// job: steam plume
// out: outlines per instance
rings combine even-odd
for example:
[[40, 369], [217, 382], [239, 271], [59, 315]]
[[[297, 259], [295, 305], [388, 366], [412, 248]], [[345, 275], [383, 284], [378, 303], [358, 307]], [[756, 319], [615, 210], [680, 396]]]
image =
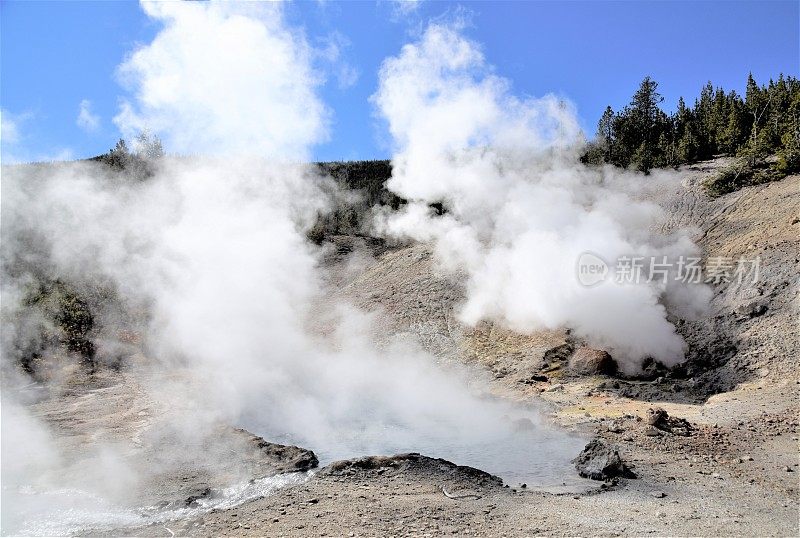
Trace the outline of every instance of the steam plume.
[[[577, 162], [583, 139], [573, 109], [568, 103], [551, 95], [537, 99], [515, 97], [509, 81], [494, 74], [477, 45], [462, 36], [457, 27], [431, 24], [418, 42], [407, 44], [397, 56], [385, 60], [380, 71], [380, 85], [372, 99], [387, 123], [395, 144], [394, 173], [387, 187], [411, 202], [399, 213], [379, 219], [379, 228], [391, 235], [433, 242], [443, 268], [467, 270], [467, 299], [459, 314], [468, 325], [483, 319], [496, 320], [518, 331], [567, 327], [591, 342], [611, 350], [627, 370], [636, 370], [642, 358], [650, 356], [670, 365], [682, 359], [685, 345], [669, 321], [663, 302], [679, 296], [675, 309], [686, 314], [701, 312], [709, 292], [699, 285], [693, 297], [671, 282], [665, 289], [653, 282], [620, 285], [610, 282], [591, 288], [581, 286], [575, 276], [577, 261], [582, 252], [591, 251], [612, 265], [619, 256], [696, 254], [697, 249], [684, 233], [662, 238], [649, 231], [662, 215], [655, 205], [641, 201], [642, 193], [670, 184], [672, 177], [660, 171], [647, 177], [610, 168], [588, 169]], [[443, 201], [447, 214], [434, 216], [427, 205]]]
[[[91, 162], [39, 167], [14, 167], [3, 171], [3, 215], [4, 315], [23, 305], [23, 288], [36, 276], [24, 268], [40, 268], [48, 277], [77, 282], [108, 282], [127, 301], [148, 311], [142, 334], [144, 351], [151, 357], [146, 374], [138, 377], [165, 416], [151, 427], [176, 431], [188, 438], [213, 438], [217, 422], [240, 425], [268, 438], [305, 444], [329, 457], [430, 448], [436, 455], [454, 457], [446, 447], [486, 443], [510, 428], [506, 419], [531, 414], [526, 410], [485, 399], [471, 389], [469, 372], [444, 370], [411, 343], [394, 342], [386, 348], [375, 346], [369, 317], [345, 304], [329, 301], [318, 250], [304, 236], [328, 201], [321, 186], [330, 181], [308, 166], [290, 162], [307, 157], [312, 146], [323, 138], [327, 112], [315, 93], [316, 81], [305, 41], [284, 23], [277, 6], [208, 3], [144, 4], [145, 11], [165, 25], [152, 43], [137, 50], [120, 68], [135, 94], [115, 119], [123, 131], [146, 126], [163, 135], [169, 149], [213, 154], [190, 159], [172, 156], [153, 164], [150, 177], [138, 182]], [[19, 488], [61, 471], [60, 454], [53, 454], [44, 471], [3, 459], [4, 477], [9, 465]], [[19, 414], [2, 435], [24, 436], [33, 446], [48, 442], [41, 423]], [[112, 360], [120, 348], [107, 341], [98, 346], [98, 360]], [[108, 341], [126, 325], [104, 318]], [[18, 358], [13, 346], [4, 349], [3, 364], [10, 370]], [[127, 475], [114, 457], [107, 476]], [[82, 486], [103, 494], [102, 477]], [[166, 456], [184, 449], [166, 443], [159, 448]], [[536, 460], [525, 443], [525, 461]], [[154, 431], [148, 440], [166, 439]], [[132, 360], [132, 376], [140, 374]]]

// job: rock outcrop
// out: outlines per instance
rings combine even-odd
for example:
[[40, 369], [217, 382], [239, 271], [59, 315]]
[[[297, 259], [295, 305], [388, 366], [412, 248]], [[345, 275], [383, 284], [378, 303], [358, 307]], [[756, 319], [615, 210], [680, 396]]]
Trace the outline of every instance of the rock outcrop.
[[606, 351], [587, 347], [579, 347], [569, 359], [569, 369], [574, 373], [582, 375], [610, 375], [615, 373], [617, 369], [617, 365], [613, 359]]
[[275, 473], [290, 472], [302, 472], [310, 470], [317, 467], [319, 462], [317, 457], [314, 452], [308, 449], [290, 445], [283, 445], [270, 442], [243, 429], [236, 428], [235, 431], [246, 438], [248, 443], [255, 449], [258, 457], [262, 458], [273, 468]]
[[684, 419], [674, 417], [670, 417], [668, 413], [662, 408], [652, 408], [648, 410], [647, 423], [650, 427], [658, 430], [678, 435], [686, 436], [690, 435], [693, 428], [689, 422]]
[[618, 477], [627, 478], [636, 478], [636, 475], [624, 463], [617, 450], [601, 439], [595, 439], [586, 445], [584, 449], [573, 461], [580, 476], [594, 480], [608, 481]]
[[440, 458], [433, 458], [416, 453], [406, 453], [392, 456], [371, 456], [334, 462], [320, 470], [319, 475], [334, 475], [345, 476], [379, 474], [418, 474], [428, 477], [435, 477], [466, 487], [501, 487], [503, 483], [500, 478], [487, 472], [472, 467], [459, 465]]

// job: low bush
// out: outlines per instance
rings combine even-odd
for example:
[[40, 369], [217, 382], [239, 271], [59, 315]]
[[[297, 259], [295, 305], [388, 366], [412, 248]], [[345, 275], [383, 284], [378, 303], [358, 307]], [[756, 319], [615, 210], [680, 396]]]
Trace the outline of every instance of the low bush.
[[745, 159], [739, 159], [732, 164], [716, 173], [705, 181], [704, 186], [707, 193], [713, 197], [721, 196], [738, 190], [744, 187], [761, 184], [782, 179], [787, 175], [785, 169], [781, 169], [779, 162], [764, 162], [753, 165]]

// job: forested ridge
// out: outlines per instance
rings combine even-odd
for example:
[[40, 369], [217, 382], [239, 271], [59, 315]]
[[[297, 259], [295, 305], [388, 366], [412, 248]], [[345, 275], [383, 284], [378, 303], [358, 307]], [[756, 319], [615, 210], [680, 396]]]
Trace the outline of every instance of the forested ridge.
[[718, 155], [729, 155], [738, 157], [734, 163], [707, 184], [710, 193], [716, 196], [743, 186], [781, 178], [800, 169], [800, 83], [796, 77], [782, 75], [764, 85], [759, 85], [750, 73], [748, 77], [744, 96], [707, 83], [690, 107], [681, 96], [674, 112], [668, 115], [661, 108], [664, 98], [659, 94], [657, 82], [648, 76], [644, 79], [628, 105], [616, 112], [608, 105], [599, 121], [595, 140], [589, 143], [582, 159], [587, 164], [609, 163], [624, 168], [632, 168], [645, 172], [655, 168], [673, 167], [708, 159]]

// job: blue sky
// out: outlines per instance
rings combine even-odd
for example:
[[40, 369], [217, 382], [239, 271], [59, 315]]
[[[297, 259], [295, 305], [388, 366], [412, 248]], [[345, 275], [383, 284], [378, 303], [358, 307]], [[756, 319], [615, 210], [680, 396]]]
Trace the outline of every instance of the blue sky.
[[[368, 98], [376, 91], [379, 65], [417, 35], [428, 21], [460, 15], [470, 21], [465, 35], [482, 44], [488, 62], [494, 65], [496, 73], [512, 81], [515, 94], [533, 96], [554, 93], [575, 102], [583, 127], [592, 135], [599, 116], [607, 104], [617, 109], [625, 104], [645, 74], [657, 79], [667, 109], [673, 108], [680, 94], [692, 101], [706, 81], [742, 92], [749, 71], [762, 83], [782, 72], [799, 76], [800, 1], [610, 2], [422, 2], [414, 9], [401, 9], [389, 1], [329, 2], [290, 2], [285, 9], [291, 25], [303, 28], [310, 44], [323, 47], [333, 39], [339, 44], [342, 59], [351, 69], [346, 81], [331, 73], [320, 90], [321, 98], [333, 112], [330, 140], [313, 150], [318, 160], [380, 158], [389, 157], [385, 127], [376, 117]], [[120, 135], [111, 120], [117, 112], [120, 98], [126, 95], [115, 74], [116, 68], [137, 45], [149, 43], [161, 25], [147, 18], [135, 2], [5, 2], [0, 3], [2, 21], [0, 91], [4, 128], [2, 144], [3, 161], [88, 157], [108, 150]], [[83, 100], [90, 101], [89, 114], [77, 123]]]

